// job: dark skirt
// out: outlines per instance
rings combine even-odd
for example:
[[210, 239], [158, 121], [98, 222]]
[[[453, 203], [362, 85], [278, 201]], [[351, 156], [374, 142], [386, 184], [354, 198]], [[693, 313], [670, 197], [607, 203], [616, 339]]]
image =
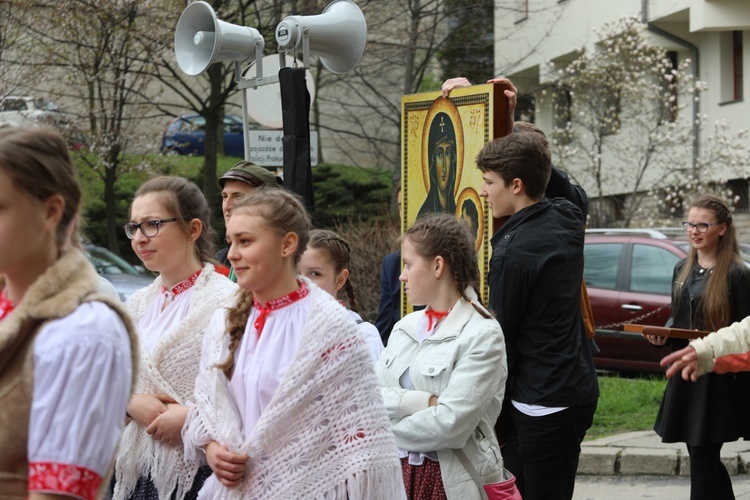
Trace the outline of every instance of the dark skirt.
[[410, 465], [407, 458], [401, 458], [403, 478], [408, 500], [446, 500], [446, 493], [443, 485], [439, 462], [424, 458], [423, 464], [419, 466]]
[[750, 438], [750, 380], [750, 373], [728, 374], [722, 375], [711, 373], [699, 378], [697, 382], [685, 381], [678, 375], [669, 380], [657, 417], [654, 429], [664, 442], [683, 442], [695, 446], [735, 441], [741, 437], [746, 439]]
[[[128, 500], [159, 500], [159, 495], [150, 477], [140, 477], [133, 492]], [[212, 472], [211, 468], [206, 465], [199, 468], [189, 491], [184, 495], [183, 499], [176, 499], [176, 489], [171, 496], [171, 500], [196, 500], [198, 493], [202, 487], [206, 479], [211, 476]]]

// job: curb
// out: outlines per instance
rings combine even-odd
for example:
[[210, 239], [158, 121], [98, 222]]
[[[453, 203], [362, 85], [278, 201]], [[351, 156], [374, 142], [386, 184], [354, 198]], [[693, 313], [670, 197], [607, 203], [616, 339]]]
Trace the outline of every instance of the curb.
[[[644, 475], [673, 476], [689, 476], [690, 462], [685, 443], [662, 443], [659, 437], [652, 431], [636, 431], [582, 442], [577, 474], [582, 475], [613, 476]], [[750, 474], [750, 442], [741, 440], [723, 445], [721, 454], [722, 460], [730, 475]]]

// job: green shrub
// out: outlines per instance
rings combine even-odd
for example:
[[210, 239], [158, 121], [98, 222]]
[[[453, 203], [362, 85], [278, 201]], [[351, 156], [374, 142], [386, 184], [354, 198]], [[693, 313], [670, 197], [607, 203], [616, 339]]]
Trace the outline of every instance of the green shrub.
[[392, 191], [391, 171], [380, 168], [365, 168], [336, 164], [321, 164], [312, 169], [313, 179], [313, 191], [317, 226], [330, 227], [348, 221], [372, 221], [389, 219], [388, 215]]

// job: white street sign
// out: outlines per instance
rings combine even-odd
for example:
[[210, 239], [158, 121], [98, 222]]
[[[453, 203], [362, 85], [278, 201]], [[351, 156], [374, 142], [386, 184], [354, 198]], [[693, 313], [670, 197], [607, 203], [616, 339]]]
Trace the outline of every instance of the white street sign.
[[[282, 130], [249, 130], [250, 154], [250, 160], [259, 165], [265, 167], [283, 167], [283, 145], [282, 140], [284, 135]], [[311, 165], [315, 167], [318, 163], [318, 132], [310, 130], [310, 151]]]

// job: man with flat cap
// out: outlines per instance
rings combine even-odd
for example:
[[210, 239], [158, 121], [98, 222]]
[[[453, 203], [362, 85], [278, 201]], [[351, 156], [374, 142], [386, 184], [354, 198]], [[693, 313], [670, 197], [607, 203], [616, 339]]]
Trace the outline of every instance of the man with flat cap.
[[[221, 188], [222, 204], [222, 212], [226, 223], [229, 219], [233, 208], [241, 198], [262, 186], [269, 188], [282, 188], [282, 179], [268, 170], [249, 161], [243, 160], [236, 164], [219, 178], [218, 182]], [[218, 251], [214, 258], [221, 264], [231, 268], [227, 256], [229, 248], [227, 247]], [[236, 283], [236, 277], [232, 269], [229, 278]]]

